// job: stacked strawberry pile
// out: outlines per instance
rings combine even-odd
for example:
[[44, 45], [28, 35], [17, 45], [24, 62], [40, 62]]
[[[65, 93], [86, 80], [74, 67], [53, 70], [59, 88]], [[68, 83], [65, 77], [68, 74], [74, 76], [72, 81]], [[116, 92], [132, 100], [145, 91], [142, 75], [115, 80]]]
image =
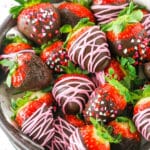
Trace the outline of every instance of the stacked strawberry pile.
[[150, 83], [150, 31], [150, 16], [149, 12], [142, 7], [126, 0], [99, 0], [90, 1], [84, 0], [80, 1], [76, 0], [65, 2], [55, 6], [47, 0], [34, 0], [30, 1], [20, 0], [16, 0], [20, 5], [13, 7], [10, 11], [17, 20], [17, 25], [18, 31], [24, 35], [24, 37], [17, 36], [11, 37], [7, 36], [3, 41], [2, 52], [0, 56], [0, 64], [6, 77], [6, 85], [22, 95], [15, 95], [16, 98], [11, 100], [11, 107], [13, 114], [12, 118], [20, 130], [31, 139], [46, 149], [55, 150], [139, 150], [142, 138], [150, 142]]

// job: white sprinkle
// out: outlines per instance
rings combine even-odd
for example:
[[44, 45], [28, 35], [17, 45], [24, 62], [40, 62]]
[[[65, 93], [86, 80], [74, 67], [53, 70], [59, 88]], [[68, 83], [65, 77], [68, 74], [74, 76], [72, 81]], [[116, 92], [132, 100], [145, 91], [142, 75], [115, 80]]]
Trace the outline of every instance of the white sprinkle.
[[111, 113], [115, 111], [113, 110], [110, 111]]
[[133, 39], [132, 38], [131, 43], [134, 43], [136, 41]]
[[101, 104], [104, 104], [104, 101], [101, 101]]
[[103, 115], [103, 113], [101, 112], [99, 112], [99, 115]]
[[113, 113], [110, 117], [114, 118], [115, 116]]
[[136, 50], [138, 50], [138, 47], [136, 46], [133, 48]]
[[139, 39], [138, 38], [137, 43], [140, 43], [142, 41]]
[[128, 48], [124, 49], [123, 53], [124, 51], [124, 54], [127, 54], [128, 50], [126, 49]]
[[142, 46], [140, 47], [145, 48], [145, 45], [143, 44], [140, 45]]

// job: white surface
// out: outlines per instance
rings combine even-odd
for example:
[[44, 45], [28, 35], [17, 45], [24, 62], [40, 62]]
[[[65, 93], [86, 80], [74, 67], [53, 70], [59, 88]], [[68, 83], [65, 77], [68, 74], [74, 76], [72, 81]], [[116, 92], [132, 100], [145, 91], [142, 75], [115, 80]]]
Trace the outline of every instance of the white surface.
[[[0, 24], [2, 23], [5, 18], [9, 15], [9, 7], [10, 7], [14, 4], [13, 0], [0, 0]], [[1, 128], [0, 130], [0, 150], [15, 150], [15, 149], [10, 142], [8, 138], [2, 130]]]

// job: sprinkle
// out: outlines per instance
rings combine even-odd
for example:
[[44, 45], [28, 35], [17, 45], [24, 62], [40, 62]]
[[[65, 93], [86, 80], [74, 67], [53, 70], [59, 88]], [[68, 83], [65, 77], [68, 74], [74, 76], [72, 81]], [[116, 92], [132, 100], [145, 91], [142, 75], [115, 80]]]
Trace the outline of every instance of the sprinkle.
[[127, 54], [128, 50], [126, 49], [128, 48], [124, 49], [123, 53], [124, 51], [124, 54]]
[[136, 46], [133, 48], [136, 50], [138, 50], [138, 47]]
[[133, 39], [131, 39], [131, 43], [134, 43], [136, 41]]
[[102, 100], [100, 104], [104, 104], [104, 100], [103, 102]]
[[122, 49], [122, 45], [120, 43], [118, 46], [118, 50], [121, 50]]
[[137, 43], [140, 43], [142, 41], [139, 39], [138, 38]]

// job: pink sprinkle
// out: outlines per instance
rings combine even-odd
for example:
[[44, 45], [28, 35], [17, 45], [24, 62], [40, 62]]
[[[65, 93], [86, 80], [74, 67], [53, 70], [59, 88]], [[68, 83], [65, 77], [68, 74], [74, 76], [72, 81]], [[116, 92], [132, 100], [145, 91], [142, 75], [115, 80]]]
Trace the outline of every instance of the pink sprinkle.
[[120, 43], [118, 46], [118, 50], [122, 50], [122, 45]]

